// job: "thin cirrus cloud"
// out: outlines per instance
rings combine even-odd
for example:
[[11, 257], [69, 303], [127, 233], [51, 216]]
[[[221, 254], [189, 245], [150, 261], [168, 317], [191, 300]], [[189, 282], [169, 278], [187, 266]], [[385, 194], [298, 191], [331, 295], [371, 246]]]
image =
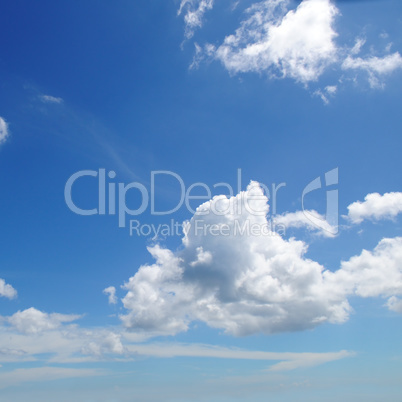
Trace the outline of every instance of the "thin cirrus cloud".
[[39, 97], [42, 102], [44, 103], [48, 103], [59, 104], [63, 103], [63, 99], [59, 97], [55, 97], [50, 95], [40, 95]]
[[8, 139], [9, 135], [8, 123], [6, 122], [4, 118], [0, 117], [0, 145], [5, 142]]
[[341, 263], [340, 268], [334, 272], [325, 269], [321, 264], [304, 257], [308, 247], [304, 242], [293, 239], [287, 240], [270, 231], [266, 216], [268, 212], [268, 201], [259, 184], [253, 181], [245, 191], [229, 199], [224, 196], [218, 196], [200, 206], [186, 228], [182, 251], [173, 252], [158, 245], [147, 248], [156, 261], [153, 265], [142, 265], [138, 271], [124, 286], [128, 292], [122, 300], [127, 313], [120, 316], [125, 327], [132, 331], [152, 336], [171, 335], [188, 330], [192, 321], [201, 321], [213, 328], [222, 329], [229, 335], [242, 336], [260, 333], [268, 334], [309, 329], [325, 322], [334, 323], [343, 323], [348, 320], [352, 309], [348, 300], [349, 296], [370, 297], [381, 297], [388, 300], [388, 307], [397, 312], [398, 300], [393, 299], [402, 294], [402, 269], [400, 265], [402, 248], [402, 238], [383, 239], [373, 251], [363, 250], [361, 254]]
[[[303, 0], [293, 10], [294, 2], [287, 0], [266, 0], [253, 3], [245, 12], [245, 17], [233, 34], [226, 36], [221, 45], [203, 44], [194, 43], [196, 51], [191, 68], [197, 67], [203, 60], [219, 60], [231, 74], [254, 72], [265, 73], [272, 78], [291, 78], [305, 85], [318, 80], [325, 71], [339, 69], [339, 82], [345, 81], [343, 75], [348, 71], [363, 72], [368, 75], [369, 84], [373, 88], [383, 87], [384, 78], [402, 66], [402, 58], [399, 52], [389, 54], [390, 44], [385, 48], [385, 53], [381, 56], [373, 54], [373, 48], [363, 57], [355, 57], [361, 52], [366, 40], [360, 37], [356, 39], [356, 44], [350, 48], [339, 46], [336, 41], [340, 34], [335, 27], [336, 19], [342, 17], [334, 2], [327, 0]], [[186, 37], [191, 39], [196, 28], [201, 28], [205, 12], [213, 8], [213, 1], [208, 2], [208, 8], [205, 0], [191, 1], [183, 0], [179, 11], [187, 10], [184, 17]], [[329, 97], [334, 95], [336, 85], [327, 85], [323, 90], [319, 89], [313, 93], [320, 96], [324, 103], [329, 103]]]
[[367, 194], [363, 202], [357, 201], [351, 204], [347, 207], [348, 211], [348, 215], [344, 216], [354, 224], [359, 224], [365, 220], [379, 221], [385, 219], [392, 219], [402, 212], [402, 192], [390, 192], [382, 195], [378, 193]]

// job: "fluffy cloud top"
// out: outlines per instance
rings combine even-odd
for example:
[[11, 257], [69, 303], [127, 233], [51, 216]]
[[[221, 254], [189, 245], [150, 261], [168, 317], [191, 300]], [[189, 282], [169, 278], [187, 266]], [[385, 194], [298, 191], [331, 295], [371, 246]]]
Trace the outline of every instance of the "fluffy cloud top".
[[400, 213], [402, 213], [402, 192], [393, 192], [382, 195], [378, 193], [371, 193], [366, 196], [364, 202], [357, 201], [348, 206], [348, 217], [352, 223], [357, 224], [361, 223], [365, 219], [373, 220], [390, 219], [394, 218]]
[[15, 298], [17, 296], [17, 292], [11, 285], [7, 284], [6, 283], [3, 279], [0, 279], [0, 296], [7, 297], [5, 298], [11, 299]]
[[7, 318], [8, 323], [10, 324], [20, 332], [27, 334], [35, 334], [58, 328], [62, 323], [75, 321], [81, 317], [78, 315], [67, 315], [55, 313], [51, 314], [47, 314], [32, 307], [23, 311], [19, 311], [10, 317]]
[[129, 313], [120, 317], [125, 326], [136, 332], [146, 332], [151, 335], [168, 335], [187, 330], [191, 321], [201, 320], [211, 327], [222, 329], [227, 333], [241, 336], [259, 332], [266, 333], [301, 330], [313, 327], [323, 322], [341, 323], [347, 320], [351, 309], [347, 299], [350, 294], [365, 297], [390, 297], [402, 294], [401, 267], [402, 238], [383, 240], [373, 252], [364, 251], [361, 255], [343, 263], [338, 271], [332, 272], [304, 256], [307, 248], [303, 242], [292, 239], [286, 240], [271, 232], [267, 221], [268, 201], [258, 183], [252, 182], [246, 191], [228, 199], [224, 196], [218, 196], [200, 206], [188, 224], [181, 251], [174, 253], [157, 245], [148, 249], [156, 260], [156, 264], [142, 266], [124, 286], [128, 291], [122, 302]]
[[1, 117], [0, 118], [0, 144], [4, 143], [7, 139], [9, 135], [8, 125], [6, 121]]

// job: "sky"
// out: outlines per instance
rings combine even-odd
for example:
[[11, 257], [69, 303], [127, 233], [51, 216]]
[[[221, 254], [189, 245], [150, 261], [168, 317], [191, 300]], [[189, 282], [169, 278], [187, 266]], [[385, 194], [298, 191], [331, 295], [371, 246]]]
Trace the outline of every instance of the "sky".
[[399, 0], [197, 0], [39, 1], [17, 0], [0, 4], [0, 399], [6, 401], [208, 401], [399, 401], [402, 390], [402, 203], [401, 170], [402, 4]]

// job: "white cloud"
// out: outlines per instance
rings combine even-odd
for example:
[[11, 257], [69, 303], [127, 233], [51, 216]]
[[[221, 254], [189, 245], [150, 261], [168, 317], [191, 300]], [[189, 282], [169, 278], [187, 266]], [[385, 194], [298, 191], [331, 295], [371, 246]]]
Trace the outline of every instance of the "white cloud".
[[244, 20], [234, 35], [227, 36], [222, 45], [215, 49], [214, 57], [220, 60], [231, 73], [248, 72], [267, 72], [270, 76], [289, 77], [304, 83], [317, 80], [327, 66], [335, 61], [337, 50], [334, 41], [336, 34], [332, 26], [338, 10], [329, 0], [305, 0], [294, 10], [287, 11], [288, 1], [278, 0], [266, 0], [255, 4], [247, 10], [248, 18]]
[[331, 86], [327, 86], [323, 89], [319, 89], [314, 92], [313, 94], [320, 97], [324, 103], [324, 104], [328, 105], [329, 103], [329, 98], [334, 96], [336, 94], [337, 90], [337, 86], [333, 86], [335, 85]]
[[6, 319], [8, 320], [6, 321], [22, 333], [30, 334], [34, 334], [58, 328], [62, 323], [75, 321], [82, 316], [76, 315], [67, 315], [55, 313], [49, 314], [40, 311], [32, 307], [23, 311], [19, 311]]
[[[231, 74], [252, 72], [265, 73], [271, 78], [291, 78], [306, 85], [319, 79], [323, 73], [330, 70], [338, 74], [343, 71], [339, 82], [347, 82], [346, 71], [359, 71], [367, 74], [371, 88], [382, 88], [384, 78], [394, 71], [402, 67], [402, 58], [398, 52], [381, 57], [372, 56], [373, 46], [369, 46], [369, 53], [358, 57], [367, 41], [360, 34], [352, 47], [338, 45], [335, 40], [339, 34], [336, 30], [335, 22], [340, 13], [333, 0], [302, 0], [295, 9], [289, 9], [296, 4], [289, 0], [265, 0], [254, 2], [245, 12], [245, 17], [233, 34], [227, 36], [219, 46], [211, 43], [200, 45], [195, 43], [195, 54], [190, 68], [195, 68], [204, 60], [219, 60]], [[195, 29], [201, 27], [205, 12], [213, 8], [213, 0], [182, 0], [179, 15], [186, 7], [186, 38], [192, 38]], [[318, 89], [312, 93], [320, 97], [325, 104], [329, 104], [329, 97], [335, 95], [334, 86], [329, 85], [322, 89]], [[384, 52], [389, 53], [392, 43], [388, 43]]]
[[184, 19], [186, 27], [185, 30], [185, 36], [189, 39], [194, 35], [194, 31], [198, 28], [202, 27], [203, 19], [204, 15], [207, 11], [212, 9], [214, 4], [214, 0], [182, 0], [180, 6], [178, 13], [179, 15], [183, 13], [184, 10], [186, 10], [184, 14], [185, 14]]
[[394, 296], [393, 296], [388, 300], [387, 305], [387, 307], [392, 311], [402, 314], [402, 301], [401, 299]]
[[17, 291], [10, 285], [5, 283], [4, 279], [0, 279], [0, 296], [7, 297], [5, 298], [12, 299], [16, 297], [17, 297]]
[[369, 82], [371, 87], [373, 88], [382, 86], [380, 78], [393, 72], [398, 69], [402, 69], [402, 56], [397, 52], [383, 57], [382, 58], [373, 56], [366, 58], [359, 58], [361, 57], [354, 58], [349, 56], [343, 61], [342, 68], [345, 70], [362, 70], [367, 72], [369, 76]]
[[388, 305], [391, 308], [398, 305], [394, 296], [402, 295], [402, 237], [398, 237], [391, 239], [382, 239], [373, 251], [363, 250], [361, 254], [341, 263], [341, 268], [332, 275], [330, 279], [334, 286], [341, 287], [345, 293], [352, 294], [365, 298], [370, 297], [376, 297], [391, 298]]
[[[292, 239], [288, 241], [269, 231], [269, 224], [266, 217], [268, 210], [267, 200], [258, 184], [253, 181], [246, 191], [229, 199], [223, 196], [217, 197], [199, 207], [189, 226], [188, 232], [183, 240], [184, 250], [178, 253], [156, 246], [148, 249], [156, 260], [156, 264], [141, 267], [125, 286], [128, 291], [122, 302], [129, 313], [121, 317], [125, 326], [137, 332], [145, 331], [154, 334], [173, 334], [186, 330], [191, 320], [200, 320], [212, 327], [224, 329], [228, 334], [245, 335], [259, 332], [270, 333], [311, 328], [324, 321], [343, 322], [348, 318], [349, 306], [344, 296], [326, 285], [324, 268], [319, 264], [303, 257], [308, 247], [302, 242]], [[201, 251], [211, 256], [201, 262], [199, 257]], [[220, 215], [212, 212], [217, 210]]]
[[7, 139], [9, 135], [8, 125], [6, 121], [1, 117], [0, 118], [0, 144], [4, 143]]
[[361, 223], [365, 219], [373, 220], [392, 219], [402, 212], [402, 192], [390, 192], [383, 195], [376, 193], [368, 194], [363, 202], [358, 201], [353, 203], [348, 206], [348, 213], [347, 217], [352, 223], [357, 224]]
[[[271, 231], [266, 216], [268, 212], [267, 199], [258, 183], [252, 182], [245, 191], [229, 199], [224, 196], [218, 196], [200, 206], [188, 225], [183, 240], [183, 249], [175, 253], [158, 245], [147, 249], [157, 261], [152, 265], [141, 266], [138, 271], [125, 285], [128, 292], [122, 300], [128, 312], [121, 316], [123, 324], [136, 334], [146, 334], [150, 336], [171, 335], [187, 330], [192, 321], [201, 321], [214, 328], [222, 329], [227, 333], [240, 336], [256, 333], [272, 333], [301, 330], [314, 327], [324, 322], [342, 323], [348, 320], [351, 309], [347, 298], [352, 295], [363, 297], [392, 297], [402, 293], [402, 238], [383, 239], [373, 252], [364, 250], [362, 254], [342, 263], [340, 269], [334, 272], [329, 271], [316, 262], [304, 257], [307, 247], [303, 242], [294, 239], [286, 240]], [[311, 227], [297, 212], [283, 218], [290, 225]]]
[[63, 99], [59, 97], [55, 97], [48, 95], [40, 95], [40, 99], [45, 103], [52, 103], [59, 104], [63, 102]]
[[116, 294], [115, 296], [116, 291], [115, 287], [111, 286], [103, 290], [103, 293], [107, 295], [108, 295], [108, 300], [109, 304], [117, 304], [117, 299]]
[[366, 39], [364, 38], [357, 38], [356, 41], [355, 45], [353, 47], [350, 51], [351, 54], [354, 55], [359, 54], [362, 48], [366, 42]]
[[[292, 213], [288, 213], [280, 215], [275, 215], [275, 223], [280, 225], [284, 225], [285, 228], [306, 228], [311, 231], [315, 232], [319, 235], [326, 237], [334, 237], [335, 233], [337, 233], [337, 228], [332, 226], [326, 221], [324, 216], [313, 210], [308, 210], [306, 211], [299, 211]], [[320, 226], [317, 226], [316, 221], [319, 220], [321, 224]], [[314, 221], [311, 217], [315, 217]]]
[[[7, 348], [0, 349], [0, 359], [1, 363], [10, 362], [34, 362], [45, 366], [37, 369], [39, 374], [46, 370], [46, 366], [55, 364], [81, 364], [104, 361], [123, 362], [131, 361], [138, 358], [138, 356], [161, 358], [188, 357], [272, 361], [280, 362], [271, 366], [270, 370], [278, 371], [317, 365], [354, 355], [353, 353], [344, 351], [323, 353], [304, 353], [272, 352], [223, 347], [214, 345], [180, 343], [172, 342], [140, 343], [133, 332], [123, 331], [121, 327], [112, 330], [104, 328], [81, 328], [76, 325], [62, 325], [57, 328], [51, 330], [32, 333], [27, 331], [22, 332], [13, 327], [0, 326], [0, 344], [7, 344]], [[19, 381], [45, 381], [53, 378], [52, 374], [45, 376], [38, 375], [36, 379], [30, 378], [33, 371], [17, 377]], [[14, 378], [15, 370], [0, 378], [0, 388], [12, 384], [4, 379]], [[277, 366], [283, 363], [283, 367]], [[64, 374], [60, 378], [65, 378]]]

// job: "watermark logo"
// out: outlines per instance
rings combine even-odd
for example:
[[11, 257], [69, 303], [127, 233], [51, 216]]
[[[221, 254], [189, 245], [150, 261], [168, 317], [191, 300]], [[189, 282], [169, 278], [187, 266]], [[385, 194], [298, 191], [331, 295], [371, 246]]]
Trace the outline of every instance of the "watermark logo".
[[[333, 235], [338, 234], [339, 212], [339, 200], [338, 189], [326, 190], [326, 211], [324, 219], [312, 214], [309, 210], [305, 208], [305, 196], [310, 193], [323, 188], [322, 184], [321, 177], [317, 177], [306, 186], [302, 194], [302, 210], [304, 214], [316, 227], [328, 232]], [[325, 174], [325, 183], [326, 187], [333, 187], [339, 184], [339, 171], [337, 167]]]
[[[184, 232], [181, 224], [171, 219], [169, 223], [156, 225], [141, 222], [139, 217], [146, 212], [153, 216], [171, 216], [182, 208], [186, 208], [189, 213], [198, 217], [212, 213], [218, 216], [227, 215], [242, 216], [243, 212], [250, 216], [267, 215], [266, 199], [269, 198], [270, 210], [270, 219], [259, 226], [254, 222], [235, 222], [232, 227], [221, 225], [219, 229], [213, 228], [213, 234], [224, 236], [251, 234], [256, 236], [271, 233], [285, 234], [285, 229], [280, 225], [275, 225], [275, 217], [277, 213], [277, 200], [278, 192], [286, 187], [286, 183], [273, 184], [269, 187], [261, 183], [257, 183], [266, 195], [258, 195], [244, 198], [244, 202], [235, 204], [236, 210], [230, 210], [223, 208], [218, 208], [219, 202], [211, 202], [209, 210], [193, 209], [194, 204], [198, 206], [213, 199], [213, 197], [224, 192], [228, 200], [242, 192], [242, 173], [240, 168], [237, 172], [236, 190], [228, 183], [221, 182], [210, 186], [200, 182], [194, 183], [187, 187], [180, 175], [174, 172], [161, 170], [150, 172], [150, 183], [148, 187], [139, 182], [123, 183], [116, 180], [116, 172], [104, 169], [97, 170], [83, 170], [73, 174], [67, 181], [64, 190], [65, 201], [69, 209], [76, 214], [84, 216], [99, 215], [116, 215], [119, 228], [124, 228], [128, 225], [131, 236], [142, 236], [155, 238], [180, 235]], [[334, 188], [338, 183], [338, 168], [325, 173], [326, 203], [326, 212], [324, 216], [313, 214], [305, 206], [305, 199], [306, 195], [323, 188], [320, 176], [313, 180], [303, 189], [301, 200], [303, 214], [315, 227], [334, 235], [338, 232], [338, 190]], [[82, 180], [90, 180], [97, 186], [97, 203], [89, 209], [79, 205], [78, 200], [73, 198], [74, 188]], [[175, 181], [177, 199], [174, 206], [165, 209], [157, 208], [157, 197], [163, 198], [157, 184], [164, 178]], [[135, 208], [128, 206], [128, 199], [134, 196], [138, 202]], [[198, 232], [206, 229], [198, 226]], [[232, 233], [234, 227], [237, 233]]]

